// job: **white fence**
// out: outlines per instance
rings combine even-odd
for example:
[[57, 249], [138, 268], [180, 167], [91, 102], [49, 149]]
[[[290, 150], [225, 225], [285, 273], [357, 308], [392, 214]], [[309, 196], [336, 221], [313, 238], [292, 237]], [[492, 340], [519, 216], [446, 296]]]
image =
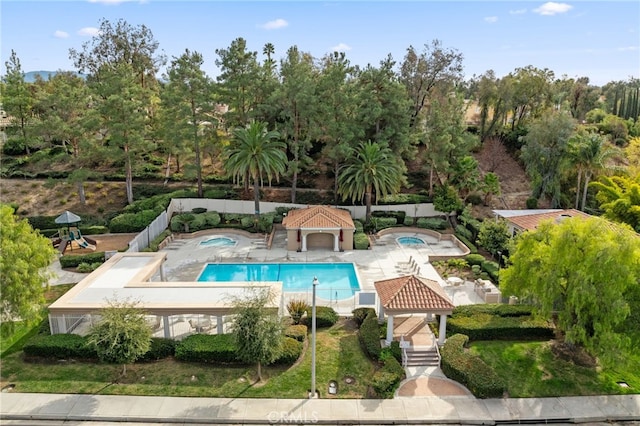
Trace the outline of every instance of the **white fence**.
[[[214, 211], [221, 213], [254, 214], [254, 201], [194, 198], [182, 198], [180, 199], [172, 199], [166, 211], [160, 214], [152, 223], [129, 242], [128, 252], [137, 252], [149, 247], [151, 241], [168, 228], [170, 219], [175, 213], [190, 212], [195, 208], [205, 208], [209, 211]], [[437, 211], [430, 202], [421, 204], [383, 205], [372, 206], [372, 210], [389, 211], [404, 211], [408, 217], [428, 217], [443, 216], [444, 213]], [[260, 213], [267, 213], [275, 211], [277, 207], [298, 208], [305, 208], [309, 205], [303, 204], [260, 202]], [[353, 218], [364, 219], [366, 212], [366, 206], [336, 206], [340, 208], [348, 210]]]

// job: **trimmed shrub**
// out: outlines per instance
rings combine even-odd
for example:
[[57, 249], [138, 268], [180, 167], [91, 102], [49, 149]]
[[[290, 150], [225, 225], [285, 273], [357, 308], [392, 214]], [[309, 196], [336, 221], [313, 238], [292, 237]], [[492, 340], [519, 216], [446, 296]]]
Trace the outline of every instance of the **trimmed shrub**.
[[200, 207], [196, 207], [192, 209], [191, 212], [196, 215], [201, 214], [207, 212], [207, 208]]
[[415, 226], [416, 221], [417, 219], [413, 217], [407, 216], [406, 215], [404, 222], [403, 220], [403, 225], [406, 226]]
[[493, 261], [488, 260], [484, 260], [481, 265], [483, 271], [484, 270], [488, 274], [492, 281], [497, 282], [495, 283], [499, 282], [499, 268], [500, 270], [498, 263]]
[[246, 229], [254, 227], [254, 219], [253, 215], [251, 216], [243, 216], [240, 220], [241, 226]]
[[90, 263], [83, 262], [78, 265], [77, 270], [78, 272], [83, 273], [88, 273], [92, 272], [102, 265], [102, 262], [97, 262], [89, 264]]
[[477, 254], [478, 250], [476, 246], [470, 241], [463, 236], [457, 233], [454, 235], [464, 244], [469, 248], [471, 254]]
[[448, 227], [448, 223], [445, 219], [434, 217], [430, 217], [426, 218], [422, 217], [417, 219], [416, 224], [417, 227], [434, 230], [443, 230]]
[[369, 248], [369, 240], [366, 234], [362, 232], [356, 232], [354, 235], [354, 249], [359, 250], [365, 250]]
[[375, 372], [372, 379], [372, 387], [378, 396], [384, 398], [392, 398], [398, 386], [405, 376], [404, 369], [395, 357], [389, 352], [383, 352], [380, 359], [383, 363], [382, 368]]
[[372, 217], [371, 220], [374, 229], [379, 230], [388, 228], [393, 227], [397, 224], [397, 219], [393, 217]]
[[23, 347], [23, 351], [26, 356], [59, 359], [97, 359], [97, 353], [87, 342], [86, 338], [82, 336], [74, 334], [56, 334], [54, 335], [37, 335], [30, 339]]
[[554, 329], [548, 322], [528, 316], [505, 317], [483, 313], [479, 313], [471, 316], [459, 316], [450, 318], [447, 322], [447, 334], [465, 334], [470, 341], [483, 340], [548, 340], [554, 337]]
[[468, 263], [470, 265], [480, 265], [486, 260], [483, 255], [477, 254], [478, 253], [473, 253], [466, 256], [465, 259]]
[[207, 212], [202, 215], [204, 216], [206, 225], [210, 228], [214, 228], [218, 226], [219, 225], [221, 221], [221, 217], [220, 216], [217, 212]]
[[144, 211], [133, 213], [124, 213], [117, 216], [112, 219], [109, 224], [110, 233], [130, 233], [139, 232], [143, 230], [158, 216], [158, 212], [154, 210], [144, 210]]
[[473, 237], [473, 235], [471, 231], [462, 225], [457, 225], [455, 229], [455, 231], [456, 235], [460, 235], [464, 236], [467, 240], [471, 240]]
[[[336, 312], [333, 308], [324, 306], [316, 306], [316, 328], [327, 328], [332, 326], [336, 323], [339, 318], [338, 314]], [[307, 312], [307, 316], [302, 319], [301, 323], [307, 327], [311, 327], [312, 315], [311, 307], [310, 306]]]
[[283, 365], [290, 365], [296, 362], [302, 353], [303, 345], [300, 341], [290, 337], [284, 337], [281, 344], [280, 353], [278, 357], [274, 362], [274, 364]]
[[396, 219], [396, 223], [403, 223], [405, 219], [406, 215], [406, 212], [402, 211], [383, 211], [377, 210], [372, 212], [372, 217], [381, 218], [394, 218]]
[[170, 221], [170, 227], [171, 231], [176, 232], [190, 232], [191, 230], [190, 228], [191, 224], [195, 218], [194, 214], [188, 213], [180, 213], [182, 214], [177, 214], [172, 217]]
[[213, 335], [199, 334], [195, 334], [186, 337], [176, 345], [175, 352], [175, 358], [180, 361], [211, 363], [227, 364], [239, 362], [236, 355], [236, 346], [233, 334], [219, 334]]
[[478, 314], [487, 314], [505, 317], [510, 317], [531, 316], [534, 311], [534, 307], [530, 305], [519, 305], [497, 304], [475, 304], [471, 305], [462, 305], [458, 306], [453, 310], [452, 317], [471, 316]]
[[497, 375], [493, 369], [489, 366], [480, 358], [464, 351], [464, 347], [468, 341], [468, 336], [461, 334], [455, 334], [447, 339], [441, 350], [442, 361], [441, 364], [443, 373], [449, 378], [458, 382], [465, 386], [478, 398], [501, 398], [506, 390], [506, 383]]
[[366, 317], [371, 314], [371, 315], [376, 316], [375, 311], [373, 308], [367, 307], [360, 307], [362, 308], [357, 308], [352, 311], [354, 321], [355, 321], [359, 329]]
[[356, 233], [360, 233], [364, 232], [364, 230], [363, 223], [359, 220], [354, 220], [355, 232]]
[[400, 347], [400, 342], [393, 340], [390, 345], [381, 349], [380, 359], [383, 360], [388, 356], [392, 356], [400, 363], [402, 363], [402, 350]]
[[150, 362], [171, 357], [175, 354], [176, 341], [172, 339], [165, 338], [161, 338], [153, 337], [151, 340], [151, 345], [149, 351], [140, 358], [139, 357], [138, 361], [143, 362]]
[[379, 359], [381, 351], [380, 338], [380, 328], [375, 314], [369, 314], [364, 320], [358, 332], [358, 339], [363, 349], [371, 359], [375, 360]]
[[157, 252], [159, 249], [159, 244], [163, 242], [165, 239], [171, 235], [171, 231], [169, 230], [165, 230], [159, 235], [150, 242], [149, 245], [148, 250], [153, 252]]
[[62, 268], [71, 268], [78, 267], [82, 263], [86, 263], [90, 264], [99, 263], [101, 264], [105, 262], [104, 256], [105, 256], [104, 252], [95, 252], [91, 253], [82, 255], [64, 255], [59, 258], [60, 263]]
[[287, 327], [284, 331], [284, 336], [292, 338], [297, 340], [302, 343], [306, 338], [308, 331], [307, 326], [300, 324], [295, 325], [291, 325]]

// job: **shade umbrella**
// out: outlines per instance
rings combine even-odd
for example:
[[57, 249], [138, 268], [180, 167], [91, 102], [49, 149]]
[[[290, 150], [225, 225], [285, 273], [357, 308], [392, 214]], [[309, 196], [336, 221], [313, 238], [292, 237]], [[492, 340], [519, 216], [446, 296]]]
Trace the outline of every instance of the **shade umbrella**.
[[69, 229], [70, 224], [80, 222], [82, 219], [77, 215], [69, 211], [66, 211], [63, 213], [54, 220], [56, 224], [67, 224], [67, 225]]

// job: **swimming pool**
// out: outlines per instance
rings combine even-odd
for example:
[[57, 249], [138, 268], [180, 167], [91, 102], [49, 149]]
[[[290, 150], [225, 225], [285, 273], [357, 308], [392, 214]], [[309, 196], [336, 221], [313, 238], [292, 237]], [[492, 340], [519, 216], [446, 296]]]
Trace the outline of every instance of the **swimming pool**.
[[287, 292], [307, 292], [312, 290], [312, 284], [314, 277], [318, 277], [319, 283], [316, 289], [316, 293], [319, 298], [331, 300], [340, 300], [352, 297], [360, 288], [355, 269], [353, 263], [228, 263], [207, 264], [198, 278], [198, 282], [240, 282], [263, 281], [281, 281], [283, 285], [283, 290]]
[[202, 241], [198, 244], [201, 246], [210, 247], [229, 247], [234, 246], [238, 243], [236, 241], [230, 238], [226, 237], [214, 237]]
[[416, 237], [406, 236], [405, 237], [401, 237], [397, 238], [397, 242], [402, 245], [407, 245], [411, 246], [420, 245], [424, 245], [426, 244], [424, 240], [420, 238]]

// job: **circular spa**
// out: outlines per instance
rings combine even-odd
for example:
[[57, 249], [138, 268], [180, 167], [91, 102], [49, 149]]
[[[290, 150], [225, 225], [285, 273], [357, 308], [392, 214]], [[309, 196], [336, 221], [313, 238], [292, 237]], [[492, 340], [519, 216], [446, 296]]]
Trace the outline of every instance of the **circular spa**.
[[217, 237], [212, 237], [204, 240], [199, 243], [200, 246], [205, 247], [232, 247], [237, 245], [237, 241], [231, 238], [219, 236], [215, 236]]
[[402, 237], [398, 237], [396, 241], [401, 245], [404, 246], [422, 246], [426, 245], [426, 241], [422, 239], [414, 236], [404, 236]]

